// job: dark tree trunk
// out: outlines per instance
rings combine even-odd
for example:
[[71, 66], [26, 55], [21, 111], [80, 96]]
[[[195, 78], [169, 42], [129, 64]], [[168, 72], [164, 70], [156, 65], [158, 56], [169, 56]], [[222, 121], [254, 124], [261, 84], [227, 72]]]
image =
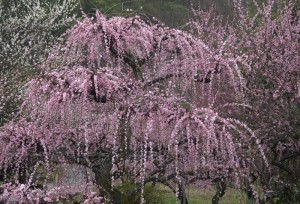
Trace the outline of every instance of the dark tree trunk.
[[217, 191], [213, 198], [212, 199], [212, 204], [218, 204], [221, 197], [225, 194], [226, 188], [226, 184], [224, 180], [222, 178], [219, 182], [218, 180], [216, 187], [217, 187]]
[[188, 204], [188, 201], [187, 196], [185, 192], [185, 186], [184, 185], [180, 185], [179, 190], [179, 195], [180, 203], [183, 204]]

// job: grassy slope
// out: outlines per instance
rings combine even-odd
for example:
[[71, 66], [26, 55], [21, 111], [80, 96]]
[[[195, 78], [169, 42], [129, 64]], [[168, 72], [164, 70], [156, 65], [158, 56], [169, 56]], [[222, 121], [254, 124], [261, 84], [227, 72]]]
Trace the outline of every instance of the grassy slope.
[[[215, 188], [211, 187], [212, 188], [200, 189], [195, 188], [191, 187], [190, 186], [187, 190], [187, 192], [189, 204], [207, 204], [211, 203], [211, 201], [215, 193]], [[230, 188], [220, 200], [220, 204], [237, 204], [241, 203], [246, 199], [245, 195], [243, 195], [238, 191]], [[177, 201], [174, 194], [168, 187], [161, 186], [157, 189], [157, 193], [160, 194], [161, 200], [160, 198], [162, 204], [175, 204]]]

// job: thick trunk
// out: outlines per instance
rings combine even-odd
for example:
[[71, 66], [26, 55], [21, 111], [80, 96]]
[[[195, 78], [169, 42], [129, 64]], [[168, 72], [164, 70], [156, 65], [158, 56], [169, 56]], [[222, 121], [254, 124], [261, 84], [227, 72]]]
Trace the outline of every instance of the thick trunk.
[[212, 204], [218, 204], [221, 197], [225, 194], [226, 188], [226, 184], [223, 180], [222, 178], [220, 181], [219, 180], [216, 186], [217, 187], [217, 191], [213, 198], [212, 199]]
[[179, 191], [179, 195], [180, 203], [183, 204], [188, 204], [188, 201], [187, 196], [185, 190], [185, 186], [184, 185], [180, 185]]

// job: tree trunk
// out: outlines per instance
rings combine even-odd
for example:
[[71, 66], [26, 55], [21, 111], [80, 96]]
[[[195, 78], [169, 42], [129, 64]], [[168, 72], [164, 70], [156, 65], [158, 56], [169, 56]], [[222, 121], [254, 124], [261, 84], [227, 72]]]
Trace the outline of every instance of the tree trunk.
[[187, 196], [185, 192], [185, 186], [184, 185], [180, 185], [179, 188], [179, 195], [180, 203], [183, 204], [188, 204], [188, 201]]
[[226, 188], [226, 184], [222, 178], [219, 182], [218, 180], [216, 187], [217, 187], [217, 191], [213, 198], [212, 199], [212, 204], [218, 204], [221, 197], [225, 194]]

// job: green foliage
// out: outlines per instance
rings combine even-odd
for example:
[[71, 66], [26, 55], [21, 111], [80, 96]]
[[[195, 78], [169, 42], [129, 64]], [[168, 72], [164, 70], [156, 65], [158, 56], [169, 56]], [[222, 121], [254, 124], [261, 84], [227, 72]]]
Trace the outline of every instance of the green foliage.
[[96, 9], [100, 10], [102, 13], [112, 15], [120, 15], [122, 12], [122, 4], [121, 0], [80, 0], [80, 6], [85, 13], [88, 14], [94, 14]]
[[153, 17], [152, 16], [157, 18], [168, 25], [168, 26], [175, 27], [179, 27], [186, 23], [188, 20], [188, 8], [179, 1], [163, 1], [153, 0], [155, 1], [143, 2], [141, 4], [142, 9], [141, 12], [145, 15], [149, 17]]
[[143, 0], [139, 1], [133, 0], [134, 1], [114, 0], [80, 0], [80, 5], [85, 13], [93, 15], [96, 9], [100, 10], [104, 15], [109, 16], [124, 16], [139, 15], [146, 20], [153, 21], [153, 16], [160, 21], [165, 23], [169, 26], [174, 27], [178, 27], [182, 25], [188, 21], [188, 12], [189, 4], [182, 0], [177, 0], [173, 1], [169, 0], [165, 1], [157, 0], [149, 1]]

